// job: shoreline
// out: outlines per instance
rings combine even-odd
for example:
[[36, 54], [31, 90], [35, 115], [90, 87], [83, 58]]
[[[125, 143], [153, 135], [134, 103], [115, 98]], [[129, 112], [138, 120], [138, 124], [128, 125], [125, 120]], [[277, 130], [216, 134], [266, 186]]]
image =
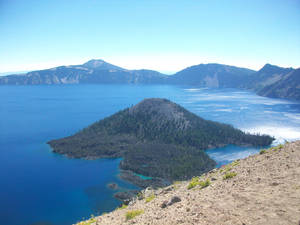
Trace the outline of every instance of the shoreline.
[[120, 173], [118, 175], [119, 178], [124, 181], [134, 185], [138, 187], [140, 189], [134, 189], [123, 191], [119, 191], [115, 193], [114, 193], [113, 197], [117, 199], [126, 205], [133, 199], [137, 196], [139, 192], [145, 189], [151, 187], [149, 188], [155, 189], [162, 188], [170, 185], [172, 183], [171, 182], [165, 179], [161, 178], [143, 179], [139, 176], [134, 174], [136, 173], [135, 172], [128, 170], [124, 170], [120, 169]]

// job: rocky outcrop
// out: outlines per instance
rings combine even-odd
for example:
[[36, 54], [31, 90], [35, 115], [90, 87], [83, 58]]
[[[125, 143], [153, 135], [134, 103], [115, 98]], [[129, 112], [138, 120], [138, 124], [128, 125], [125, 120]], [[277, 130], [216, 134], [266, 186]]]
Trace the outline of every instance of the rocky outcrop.
[[119, 188], [118, 185], [119, 184], [113, 183], [109, 183], [108, 185], [107, 183], [107, 187], [113, 190], [115, 190]]
[[140, 177], [134, 174], [132, 171], [128, 170], [121, 170], [120, 177], [120, 178], [129, 182], [137, 186], [142, 188], [146, 188], [150, 186], [154, 188], [163, 187], [171, 184], [170, 183], [168, 180], [156, 177], [154, 177], [150, 179], [143, 179]]
[[130, 190], [128, 191], [124, 191], [115, 193], [114, 196], [116, 199], [120, 200], [123, 204], [127, 205], [135, 198], [138, 193], [138, 190]]

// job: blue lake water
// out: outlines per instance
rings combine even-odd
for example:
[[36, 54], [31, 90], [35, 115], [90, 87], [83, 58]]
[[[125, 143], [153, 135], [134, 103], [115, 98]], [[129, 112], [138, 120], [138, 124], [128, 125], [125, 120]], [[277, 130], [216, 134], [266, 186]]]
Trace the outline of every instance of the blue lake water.
[[[10, 225], [17, 225], [32, 224], [43, 221], [56, 225], [72, 224], [92, 214], [96, 215], [113, 209], [121, 203], [111, 196], [117, 191], [107, 188], [107, 183], [116, 182], [122, 190], [136, 188], [118, 178], [119, 171], [118, 166], [121, 159], [113, 159], [87, 160], [71, 159], [52, 153], [46, 142], [51, 139], [58, 138], [73, 134], [91, 123], [110, 115], [124, 108], [132, 106], [145, 98], [154, 97], [167, 98], [185, 107], [203, 118], [231, 124], [243, 130], [255, 133], [267, 133], [277, 138], [274, 144], [288, 140], [300, 139], [300, 103], [286, 100], [265, 98], [250, 92], [233, 89], [200, 89], [170, 86], [97, 85], [71, 85], [67, 86], [0, 86], [0, 93], [1, 102], [0, 107], [0, 211], [1, 224]], [[258, 152], [260, 149], [232, 146], [209, 150], [208, 154], [221, 165]]]

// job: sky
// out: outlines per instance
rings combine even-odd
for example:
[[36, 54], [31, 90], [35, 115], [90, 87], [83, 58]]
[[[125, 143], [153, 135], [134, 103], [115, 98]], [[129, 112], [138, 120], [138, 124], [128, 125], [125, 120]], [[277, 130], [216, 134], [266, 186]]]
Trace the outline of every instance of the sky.
[[273, 64], [284, 67], [300, 68], [300, 0], [160, 0], [50, 0], [0, 0], [0, 72], [6, 72], [25, 71], [49, 68], [62, 65], [72, 65], [81, 64], [91, 59], [102, 59], [110, 63], [129, 69], [152, 69], [168, 73], [176, 72], [189, 66], [204, 63], [219, 63], [249, 68], [257, 70], [267, 63]]

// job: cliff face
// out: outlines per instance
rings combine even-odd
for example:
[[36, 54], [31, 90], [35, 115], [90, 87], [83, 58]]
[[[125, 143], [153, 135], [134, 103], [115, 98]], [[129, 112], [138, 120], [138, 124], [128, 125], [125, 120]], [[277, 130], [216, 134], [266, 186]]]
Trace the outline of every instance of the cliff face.
[[77, 224], [80, 225], [100, 225], [104, 224], [117, 225], [135, 224], [144, 225], [154, 225], [195, 224], [199, 225], [222, 224], [237, 224], [254, 225], [275, 224], [279, 225], [294, 224], [299, 224], [300, 218], [300, 141], [297, 141], [263, 151], [259, 154], [251, 156], [245, 159], [239, 160], [219, 169], [215, 169], [191, 181], [177, 182], [172, 185], [162, 189], [153, 190], [149, 189], [144, 191], [126, 207], [123, 207], [112, 212]]

